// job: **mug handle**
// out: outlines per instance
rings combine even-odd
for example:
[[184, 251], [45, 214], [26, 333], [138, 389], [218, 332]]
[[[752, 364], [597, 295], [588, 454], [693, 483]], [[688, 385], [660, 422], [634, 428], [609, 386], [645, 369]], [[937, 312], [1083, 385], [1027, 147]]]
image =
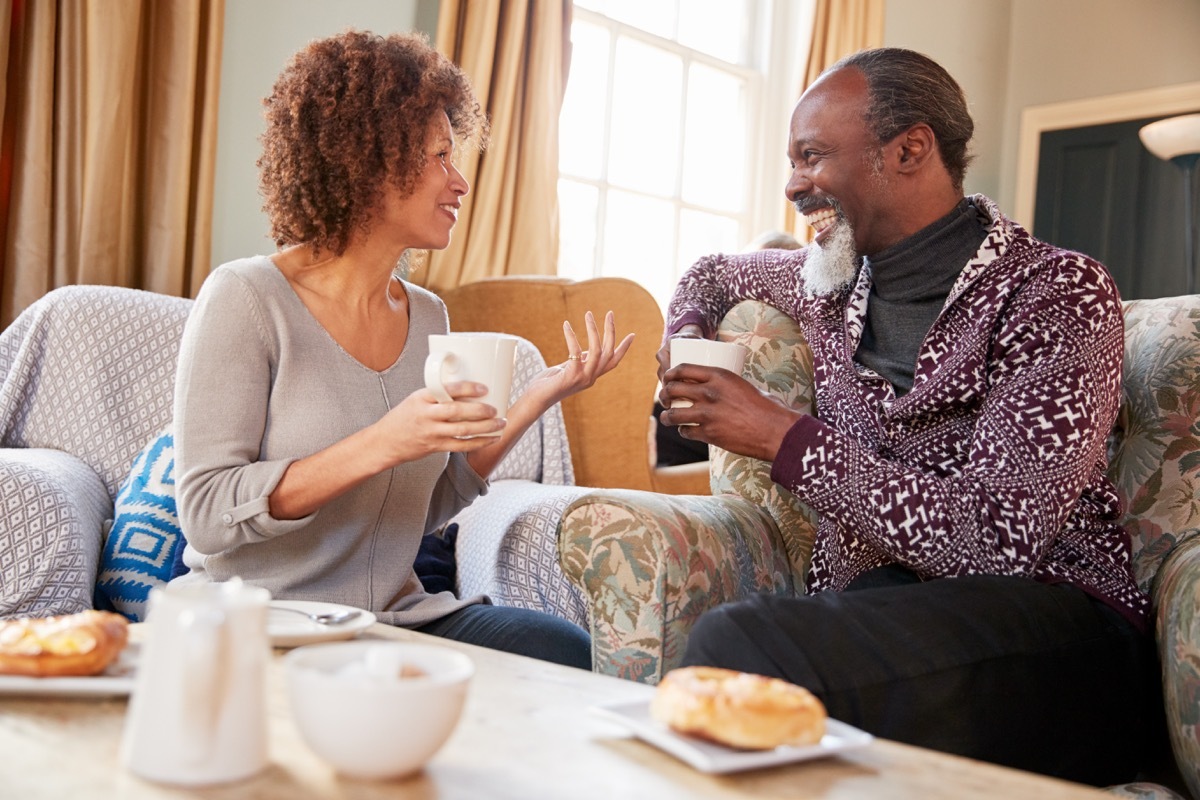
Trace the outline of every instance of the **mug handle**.
[[439, 402], [452, 402], [452, 398], [445, 389], [442, 376], [443, 368], [448, 364], [453, 366], [455, 359], [454, 353], [443, 352], [439, 353], [430, 353], [425, 361], [424, 374], [425, 385], [434, 395]]

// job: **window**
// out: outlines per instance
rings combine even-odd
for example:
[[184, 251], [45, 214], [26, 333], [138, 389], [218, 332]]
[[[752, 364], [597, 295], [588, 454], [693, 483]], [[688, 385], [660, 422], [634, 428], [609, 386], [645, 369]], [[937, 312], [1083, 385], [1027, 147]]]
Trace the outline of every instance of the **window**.
[[[786, 172], [786, 128], [799, 79], [797, 50], [802, 51], [809, 37], [785, 34], [803, 27], [790, 22], [804, 16], [792, 2], [779, 3], [773, 11], [768, 0], [576, 0], [572, 26], [572, 62], [560, 123], [560, 274], [577, 280], [598, 276], [626, 277], [642, 283], [664, 307], [682, 272], [703, 254], [738, 251], [763, 230], [782, 226]], [[773, 63], [779, 66], [775, 87], [766, 80]]]

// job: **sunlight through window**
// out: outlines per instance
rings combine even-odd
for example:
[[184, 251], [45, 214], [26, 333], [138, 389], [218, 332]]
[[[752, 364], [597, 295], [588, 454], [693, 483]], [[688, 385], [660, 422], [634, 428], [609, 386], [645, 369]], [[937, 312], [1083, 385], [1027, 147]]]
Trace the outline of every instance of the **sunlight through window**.
[[759, 27], [760, 0], [576, 0], [572, 28], [572, 60], [560, 124], [560, 274], [575, 279], [603, 276], [629, 277], [645, 286], [664, 307], [681, 274], [697, 257], [714, 252], [739, 250], [759, 232], [755, 215], [754, 126], [760, 123], [764, 64], [754, 64], [752, 36]]

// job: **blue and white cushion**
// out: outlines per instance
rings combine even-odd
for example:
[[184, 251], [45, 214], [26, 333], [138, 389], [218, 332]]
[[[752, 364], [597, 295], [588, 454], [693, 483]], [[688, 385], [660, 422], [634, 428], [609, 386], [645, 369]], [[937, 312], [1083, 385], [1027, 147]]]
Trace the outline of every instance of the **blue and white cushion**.
[[113, 523], [104, 545], [97, 583], [95, 607], [119, 612], [135, 622], [144, 619], [150, 590], [187, 571], [182, 562], [184, 542], [177, 515], [174, 467], [174, 444], [172, 431], [169, 427], [157, 435], [136, 457], [129, 475], [120, 488], [115, 501]]

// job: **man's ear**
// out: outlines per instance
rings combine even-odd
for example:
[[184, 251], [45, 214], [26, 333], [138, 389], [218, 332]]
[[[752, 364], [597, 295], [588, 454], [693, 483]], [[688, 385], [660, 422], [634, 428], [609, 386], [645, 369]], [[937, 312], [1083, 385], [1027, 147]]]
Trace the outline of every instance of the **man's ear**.
[[936, 137], [931, 128], [926, 123], [918, 123], [900, 134], [891, 142], [897, 154], [898, 170], [902, 173], [911, 174], [926, 165], [930, 158], [938, 156]]

